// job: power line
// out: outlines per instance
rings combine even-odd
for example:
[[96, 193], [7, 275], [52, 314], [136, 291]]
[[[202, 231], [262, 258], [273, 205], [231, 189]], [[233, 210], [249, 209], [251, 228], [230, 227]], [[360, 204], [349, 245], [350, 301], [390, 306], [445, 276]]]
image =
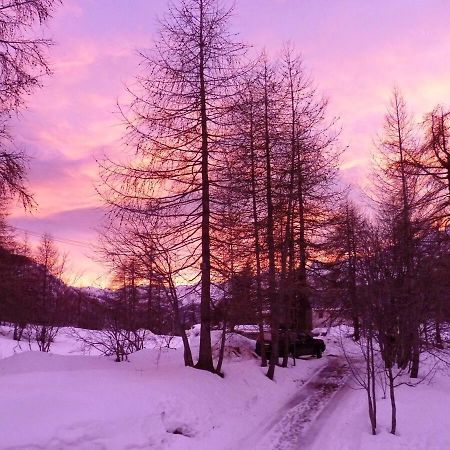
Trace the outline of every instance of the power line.
[[[54, 241], [57, 242], [65, 244], [84, 248], [88, 249], [92, 249], [93, 248], [93, 244], [72, 239], [59, 237], [54, 235], [50, 233], [51, 236]], [[19, 227], [11, 227], [11, 228], [22, 232], [32, 236], [34, 237], [38, 237], [38, 238], [42, 237], [42, 234], [29, 230], [24, 229]]]

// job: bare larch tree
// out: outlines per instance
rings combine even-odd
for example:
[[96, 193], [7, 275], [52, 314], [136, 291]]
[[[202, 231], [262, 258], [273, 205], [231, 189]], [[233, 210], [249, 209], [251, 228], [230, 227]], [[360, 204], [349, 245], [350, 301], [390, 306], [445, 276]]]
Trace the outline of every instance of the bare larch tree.
[[228, 29], [232, 10], [217, 0], [183, 0], [169, 5], [169, 11], [161, 22], [159, 35], [152, 50], [141, 52], [144, 71], [130, 91], [133, 100], [129, 108], [121, 108], [128, 127], [128, 143], [137, 151], [135, 161], [122, 165], [104, 165], [103, 179], [108, 192], [107, 201], [124, 214], [150, 211], [170, 223], [164, 239], [170, 236], [173, 246], [184, 249], [191, 257], [189, 267], [192, 279], [201, 277], [201, 326], [199, 359], [195, 367], [214, 372], [211, 344], [211, 280], [212, 276], [211, 243], [216, 218], [214, 214], [215, 201], [222, 192], [220, 177], [228, 105], [237, 88], [238, 65], [245, 49]]
[[18, 197], [25, 206], [29, 206], [32, 199], [25, 185], [26, 159], [24, 153], [11, 147], [11, 140], [7, 130], [7, 121], [12, 114], [18, 111], [24, 102], [25, 97], [31, 93], [35, 87], [40, 86], [42, 76], [50, 74], [50, 69], [45, 56], [46, 49], [52, 44], [51, 40], [35, 35], [38, 25], [44, 24], [49, 18], [59, 0], [0, 0], [0, 196], [4, 198], [11, 197]]

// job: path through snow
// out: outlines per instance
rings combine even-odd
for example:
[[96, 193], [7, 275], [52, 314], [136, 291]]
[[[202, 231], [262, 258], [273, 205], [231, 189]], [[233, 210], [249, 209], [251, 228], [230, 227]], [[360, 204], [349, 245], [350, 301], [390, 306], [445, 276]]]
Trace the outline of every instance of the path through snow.
[[315, 428], [314, 424], [327, 409], [332, 407], [332, 400], [339, 391], [346, 385], [349, 378], [349, 369], [344, 359], [337, 357], [329, 356], [328, 364], [317, 372], [303, 385], [299, 391], [283, 408], [269, 424], [260, 430], [261, 440], [252, 446], [255, 450], [301, 450], [306, 449], [314, 439]]

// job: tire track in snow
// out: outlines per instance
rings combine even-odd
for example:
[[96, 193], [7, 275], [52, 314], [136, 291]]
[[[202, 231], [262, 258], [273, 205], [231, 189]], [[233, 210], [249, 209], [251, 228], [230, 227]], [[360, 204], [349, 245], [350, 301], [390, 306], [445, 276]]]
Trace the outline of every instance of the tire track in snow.
[[349, 372], [348, 365], [340, 358], [335, 358], [326, 366], [318, 371], [300, 390], [286, 405], [286, 411], [282, 418], [272, 427], [267, 436], [263, 441], [262, 446], [257, 448], [277, 450], [297, 450], [302, 449], [307, 442], [311, 442], [311, 436], [308, 435], [312, 425], [338, 391], [347, 383], [349, 376]]

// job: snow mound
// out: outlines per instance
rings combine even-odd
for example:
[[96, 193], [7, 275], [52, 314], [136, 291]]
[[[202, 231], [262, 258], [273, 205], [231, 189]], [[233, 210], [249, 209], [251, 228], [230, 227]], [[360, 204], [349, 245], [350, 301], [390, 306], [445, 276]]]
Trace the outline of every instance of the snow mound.
[[[227, 333], [225, 338], [224, 357], [231, 359], [243, 360], [250, 359], [254, 359], [257, 357], [255, 353], [255, 341], [236, 333]], [[213, 345], [213, 356], [218, 358], [220, 350], [222, 336], [222, 332], [214, 331], [211, 338]]]

